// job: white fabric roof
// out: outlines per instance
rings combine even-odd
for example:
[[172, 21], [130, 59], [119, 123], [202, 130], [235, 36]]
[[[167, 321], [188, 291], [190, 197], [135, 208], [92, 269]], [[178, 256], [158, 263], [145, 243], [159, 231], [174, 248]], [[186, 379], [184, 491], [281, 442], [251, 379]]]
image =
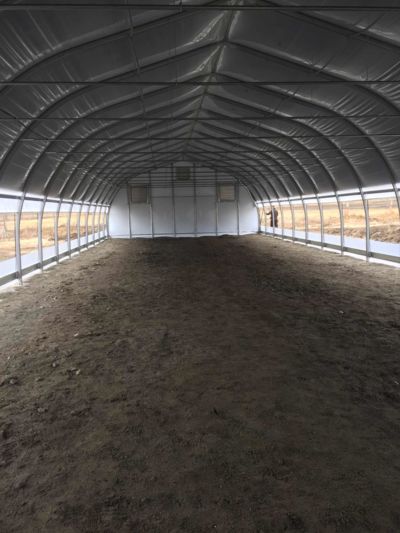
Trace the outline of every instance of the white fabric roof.
[[381, 2], [368, 0], [319, 2], [242, 0], [173, 2], [166, 0], [137, 5], [132, 2], [107, 2], [106, 8], [90, 0], [71, 6], [72, 2], [31, 3], [0, 1], [0, 133], [0, 187], [31, 193], [80, 200], [109, 201], [127, 179], [174, 161], [187, 160], [218, 168], [228, 168], [259, 198], [282, 197], [399, 182], [400, 96], [400, 7], [397, 1]]

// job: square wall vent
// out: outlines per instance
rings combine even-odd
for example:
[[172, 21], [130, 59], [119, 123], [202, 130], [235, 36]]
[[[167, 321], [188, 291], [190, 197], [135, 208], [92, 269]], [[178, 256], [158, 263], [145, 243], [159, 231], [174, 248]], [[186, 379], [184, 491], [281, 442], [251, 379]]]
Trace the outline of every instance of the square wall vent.
[[178, 166], [176, 167], [175, 168], [175, 176], [177, 181], [189, 181], [191, 178], [191, 170], [192, 170], [191, 166]]
[[232, 202], [236, 201], [236, 188], [235, 184], [229, 183], [225, 183], [223, 184], [218, 184], [218, 200], [221, 202]]
[[131, 189], [131, 203], [135, 204], [148, 203], [149, 201], [149, 189], [148, 185], [134, 185], [136, 186], [131, 186], [130, 191]]

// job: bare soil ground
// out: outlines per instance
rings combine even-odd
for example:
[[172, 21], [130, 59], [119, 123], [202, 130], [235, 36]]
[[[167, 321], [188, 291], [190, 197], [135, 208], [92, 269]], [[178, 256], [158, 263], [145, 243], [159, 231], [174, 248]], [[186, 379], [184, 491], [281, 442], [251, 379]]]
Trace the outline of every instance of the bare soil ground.
[[0, 533], [150, 532], [394, 532], [400, 532], [400, 270], [369, 264], [262, 236], [144, 241], [109, 241], [31, 280], [27, 286], [0, 298]]

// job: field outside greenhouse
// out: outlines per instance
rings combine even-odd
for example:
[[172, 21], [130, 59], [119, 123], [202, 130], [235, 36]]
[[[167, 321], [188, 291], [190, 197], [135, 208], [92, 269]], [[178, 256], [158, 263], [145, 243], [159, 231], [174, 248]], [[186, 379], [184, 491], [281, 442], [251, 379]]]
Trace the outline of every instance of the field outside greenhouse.
[[[0, 213], [0, 261], [10, 259], [15, 257], [15, 227], [16, 213]], [[37, 212], [30, 213], [22, 213], [20, 234], [21, 244], [21, 255], [35, 251], [38, 247], [38, 224], [39, 216]], [[56, 213], [43, 213], [42, 228], [42, 244], [44, 248], [53, 246], [55, 242], [55, 221]], [[68, 213], [60, 213], [58, 221], [58, 243], [66, 242], [67, 238], [67, 233]], [[78, 221], [79, 213], [72, 212], [71, 216], [70, 237], [72, 241], [78, 237]], [[80, 235], [82, 239], [86, 236], [86, 223], [87, 213], [82, 213], [81, 218]], [[100, 230], [104, 230], [105, 222], [104, 216], [100, 221], [97, 213], [95, 220], [96, 229], [101, 224]], [[89, 217], [88, 234], [92, 234], [92, 226], [93, 216]]]
[[[370, 231], [370, 239], [383, 242], [400, 243], [400, 220], [396, 200], [392, 199], [373, 199], [368, 201], [368, 207]], [[342, 206], [344, 225], [344, 235], [350, 237], [365, 238], [366, 232], [365, 215], [362, 201], [353, 201], [351, 202], [342, 202]], [[323, 221], [323, 230], [325, 234], [340, 235], [340, 216], [337, 203], [331, 203], [322, 203]], [[307, 213], [308, 231], [317, 233], [321, 232], [321, 219], [318, 204], [307, 204]], [[292, 211], [289, 205], [281, 205], [281, 211], [278, 204], [273, 204], [281, 216], [278, 217], [278, 227], [288, 230], [292, 230]], [[295, 230], [305, 231], [305, 219], [303, 206], [299, 204], [292, 205], [295, 221]], [[270, 226], [269, 206], [259, 210], [262, 226]]]

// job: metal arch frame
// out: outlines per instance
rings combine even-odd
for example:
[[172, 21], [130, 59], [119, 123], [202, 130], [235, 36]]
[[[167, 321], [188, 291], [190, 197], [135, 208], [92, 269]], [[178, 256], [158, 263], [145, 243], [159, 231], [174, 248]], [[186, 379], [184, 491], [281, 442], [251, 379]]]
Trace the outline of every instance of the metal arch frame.
[[[284, 169], [284, 175], [287, 175], [290, 171], [283, 166], [289, 161], [305, 176], [306, 181], [310, 182], [312, 190], [316, 190], [315, 184], [313, 182], [312, 177], [303, 165], [301, 161], [300, 162], [287, 151], [269, 141], [264, 140], [264, 146], [273, 146], [275, 153], [279, 153], [286, 161], [282, 161], [274, 157], [274, 155], [266, 152], [261, 154], [265, 157], [260, 157], [260, 153], [254, 155], [250, 154], [246, 157], [251, 157], [256, 161], [263, 166], [266, 166], [264, 161], [273, 161], [273, 167]], [[228, 144], [233, 146], [237, 146], [241, 148], [245, 146], [247, 147], [250, 141], [243, 137], [244, 138], [237, 141], [239, 142], [221, 141], [225, 144]], [[223, 132], [227, 131], [231, 132], [232, 130], [226, 127], [222, 128], [221, 126], [212, 126], [217, 131]], [[218, 137], [210, 137], [214, 142], [218, 142]], [[326, 174], [326, 170], [322, 164], [319, 165]], [[298, 183], [298, 188], [302, 189]], [[270, 163], [267, 167], [271, 168]]]
[[[77, 165], [76, 168], [72, 169], [70, 175], [66, 178], [63, 186], [60, 193], [63, 193], [65, 189], [69, 182], [74, 178], [75, 174], [79, 169], [81, 164], [86, 164], [88, 159], [94, 154], [90, 153], [80, 160], [82, 161], [77, 161]], [[98, 135], [98, 131], [104, 130], [106, 128], [99, 128], [85, 138], [83, 138], [78, 142], [78, 146], [82, 145], [91, 140], [93, 135]], [[60, 161], [55, 170], [52, 176], [52, 180], [56, 178], [58, 169], [63, 162], [64, 161]], [[75, 149], [71, 149], [65, 156], [64, 160], [72, 155], [74, 155]], [[198, 97], [191, 97], [184, 101], [185, 103], [194, 101]], [[102, 147], [103, 146], [107, 145], [111, 140], [99, 142]], [[73, 191], [71, 195], [74, 195], [78, 189], [79, 183]], [[135, 99], [130, 98], [123, 103], [128, 102], [136, 101], [136, 97]], [[111, 104], [111, 108], [112, 107], [120, 104]], [[133, 131], [140, 131], [141, 128], [138, 128]], [[112, 127], [115, 125], [113, 124], [108, 127]], [[169, 106], [161, 106], [164, 108]], [[179, 126], [180, 129], [184, 126]], [[107, 105], [106, 109], [109, 107]], [[144, 140], [140, 142], [145, 142]], [[43, 156], [45, 153], [43, 151]], [[97, 111], [92, 112], [96, 113]]]
[[[77, 167], [71, 170], [70, 174], [67, 176], [60, 192], [63, 193], [70, 180], [75, 176], [75, 174], [79, 169], [80, 164], [81, 164], [91, 157], [91, 153], [81, 161], [77, 161]], [[81, 139], [78, 143], [79, 146], [85, 143], [90, 142], [92, 135], [96, 135], [98, 133], [94, 130], [93, 134]], [[58, 167], [65, 161], [60, 161], [51, 177], [52, 180], [57, 177], [57, 173]], [[65, 155], [64, 160], [74, 154], [74, 148]], [[75, 188], [75, 192], [73, 192], [72, 196], [76, 195], [76, 192], [81, 184], [79, 182]], [[103, 147], [107, 143], [104, 141], [100, 143]], [[40, 156], [40, 158], [46, 154], [45, 150]], [[140, 131], [141, 128], [138, 128], [134, 131]], [[112, 142], [112, 139], [109, 139], [108, 142]], [[49, 187], [51, 183], [49, 181], [48, 185]], [[183, 128], [180, 125], [179, 128]], [[125, 131], [123, 134], [126, 135]], [[94, 141], [97, 139], [93, 139]]]
[[[261, 163], [261, 167], [266, 167], [271, 170], [272, 167], [281, 169], [285, 175], [290, 176], [296, 188], [300, 195], [304, 194], [301, 186], [292, 174], [295, 170], [286, 168], [286, 163], [279, 160], [268, 154], [265, 159], [261, 159], [254, 156], [248, 156], [249, 160], [253, 158], [254, 162]], [[317, 194], [318, 190], [313, 181], [308, 171], [302, 166], [302, 162], [297, 161], [297, 159], [291, 156], [289, 151], [285, 152], [283, 148], [273, 146], [276, 148], [276, 152], [282, 153], [305, 177], [310, 182], [312, 190]], [[329, 173], [323, 164], [316, 161], [321, 168], [329, 177]], [[271, 160], [274, 164], [266, 164], [265, 160]], [[243, 142], [247, 142], [245, 138], [241, 143], [235, 143], [241, 147]], [[230, 142], [225, 141], [225, 144], [235, 144]], [[288, 189], [285, 193], [289, 194]], [[266, 141], [265, 144], [269, 144]]]
[[[294, 68], [301, 69], [310, 73], [316, 73], [319, 75], [328, 76], [334, 79], [330, 81], [345, 81], [337, 75], [327, 72], [325, 67], [324, 73], [318, 72], [314, 72], [314, 68], [294, 60], [295, 59], [284, 59], [275, 54], [263, 52], [251, 47], [245, 46], [241, 44], [230, 42], [230, 46], [237, 46], [242, 49], [247, 50], [253, 54], [260, 55], [263, 57], [268, 57], [275, 61], [280, 62], [286, 65], [289, 64], [294, 66]], [[365, 132], [363, 128], [356, 124], [351, 119], [347, 119], [347, 122], [358, 131], [363, 133], [379, 155], [383, 162], [388, 172], [389, 180], [395, 188], [395, 178], [394, 180], [395, 171], [391, 163], [377, 143], [374, 142], [374, 136]], [[392, 111], [399, 113], [399, 109], [387, 98], [383, 95], [364, 86], [358, 86], [355, 84], [354, 88], [368, 93], [372, 100], [379, 101], [392, 109]], [[400, 213], [400, 196], [397, 189], [395, 192]], [[319, 104], [315, 104], [322, 108]]]
[[[96, 44], [103, 44], [109, 41], [113, 41], [128, 35], [132, 31], [129, 24], [126, 29], [117, 32], [113, 32], [107, 35], [86, 41], [72, 46], [68, 46], [60, 51], [52, 53], [36, 61], [30, 63], [26, 68], [22, 68], [16, 75], [11, 78], [11, 80], [15, 81], [38, 67], [42, 68], [44, 63], [53, 61], [71, 53], [79, 51], [86, 47], [92, 47]], [[194, 15], [186, 12], [165, 16], [137, 26], [135, 28], [135, 33], [142, 33], [160, 26], [167, 25], [172, 22], [179, 22], [183, 19]], [[2, 89], [0, 89], [0, 96], [2, 92]], [[0, 11], [2, 6], [0, 3]]]
[[[118, 167], [114, 166], [108, 174], [106, 174], [106, 178], [112, 177], [117, 175], [120, 176], [119, 168], [126, 168], [126, 162], [124, 161], [116, 160], [112, 160], [111, 163], [113, 163], [118, 162]], [[159, 158], [157, 166], [161, 166], [169, 161], [171, 162], [176, 159], [175, 158], [175, 157], [171, 158]], [[131, 172], [130, 171], [128, 167], [128, 172], [130, 176]], [[129, 155], [131, 154], [127, 153], [123, 155], [131, 156]], [[144, 160], [145, 163], [148, 160]], [[138, 161], [136, 158], [135, 162]]]
[[[239, 177], [239, 175], [233, 172], [232, 175], [234, 178], [238, 180], [245, 186], [254, 202], [259, 201], [253, 193], [250, 187], [251, 183], [246, 183], [246, 180], [242, 182], [243, 177]], [[216, 169], [220, 169], [221, 165], [219, 164], [216, 165], [213, 163], [210, 164], [210, 161], [205, 162], [203, 159], [197, 161], [203, 166], [207, 168]], [[149, 167], [148, 172], [155, 168], [168, 168], [168, 164], [163, 161], [156, 167]], [[109, 204], [112, 204], [113, 200], [120, 189], [117, 187], [112, 199]], [[146, 172], [138, 172], [135, 177], [139, 177]], [[255, 189], [256, 194], [260, 199], [262, 198], [256, 188]], [[226, 167], [222, 167], [223, 168], [226, 170]], [[233, 169], [236, 167], [232, 167]]]
[[[300, 125], [303, 127], [304, 127], [304, 125]], [[304, 171], [307, 172], [309, 171]], [[338, 148], [337, 150], [339, 150]], [[326, 137], [325, 136], [325, 138], [326, 138]]]
[[[169, 165], [165, 162], [165, 160], [160, 160], [160, 164], [155, 168], [162, 168]], [[211, 165], [207, 165], [207, 161], [206, 163], [203, 159], [197, 160], [202, 163], [202, 165], [206, 166], [206, 167]], [[255, 197], [253, 195], [249, 189], [249, 191], [253, 199], [253, 201], [257, 201]], [[244, 185], [248, 188], [249, 184], [250, 185], [245, 179]], [[257, 190], [257, 197], [258, 195], [260, 199], [262, 198]], [[174, 162], [171, 159], [170, 163]], [[138, 175], [142, 174], [139, 171]]]
[[[223, 34], [223, 37], [218, 45], [217, 51], [216, 52], [211, 59], [211, 65], [209, 74], [207, 82], [209, 83], [211, 78], [216, 75], [217, 68], [223, 52], [224, 48], [224, 43], [229, 41], [229, 36], [232, 26], [233, 21], [236, 13], [233, 12], [228, 14], [227, 18], [225, 12], [219, 23], [220, 27]], [[206, 85], [202, 92], [201, 98], [198, 106], [196, 112], [195, 116], [197, 119], [202, 110], [204, 101], [207, 95], [208, 91], [208, 85]], [[191, 128], [188, 139], [185, 144], [184, 151], [183, 153], [185, 154], [185, 150], [192, 140], [193, 134], [196, 128], [197, 123], [198, 122], [194, 121]]]
[[[275, 164], [275, 160], [271, 158], [274, 164], [266, 164], [265, 159], [261, 160], [252, 156], [248, 157], [245, 157], [237, 153], [232, 148], [232, 156], [233, 160], [238, 159], [245, 161], [252, 161], [256, 166], [259, 172], [265, 172], [266, 170], [271, 173], [274, 177], [280, 184], [287, 196], [291, 193], [286, 187], [279, 174], [272, 170], [280, 166], [279, 164]], [[279, 196], [278, 192], [270, 181], [264, 180], [263, 175], [261, 174], [261, 182], [263, 183], [265, 196], [268, 197], [269, 195], [266, 191], [265, 187], [268, 185], [272, 190], [275, 196]], [[223, 145], [230, 145], [237, 146], [230, 141], [223, 141]], [[293, 178], [290, 175], [288, 170], [285, 169], [285, 174], [291, 179]], [[201, 144], [206, 144], [212, 140], [211, 138], [207, 141], [201, 141]], [[209, 152], [208, 158], [211, 156], [212, 152]], [[296, 190], [299, 188], [295, 186]]]
[[[362, 182], [361, 177], [356, 169], [353, 165], [351, 161], [346, 156], [345, 160], [346, 159], [351, 167], [356, 177], [357, 182], [359, 191], [362, 196]], [[341, 208], [339, 205], [339, 200], [336, 195], [336, 198], [340, 214], [341, 230], [341, 252], [343, 253], [344, 246], [343, 225], [343, 216]], [[389, 173], [389, 177], [393, 175], [389, 164], [384, 156], [380, 154]], [[392, 179], [392, 185], [395, 192], [396, 197], [398, 204], [400, 215], [399, 198], [399, 193], [395, 185], [395, 183]], [[367, 227], [366, 232], [368, 236], [370, 232], [369, 227], [369, 221], [366, 216], [366, 225]], [[375, 146], [375, 144], [371, 139], [374, 148], [378, 153], [382, 152]], [[351, 124], [351, 127], [355, 127], [359, 131], [358, 125]], [[367, 257], [369, 253], [369, 245], [367, 242]], [[318, 104], [312, 103], [312, 105], [320, 107]], [[321, 214], [321, 226], [323, 221]], [[323, 139], [326, 139], [325, 135]], [[322, 247], [325, 245], [323, 243]], [[318, 120], [318, 117], [315, 118]]]
[[[301, 68], [307, 72], [313, 69], [306, 65], [292, 61], [287, 59], [283, 59], [270, 53], [261, 52], [253, 48], [230, 42], [229, 44], [245, 50], [250, 53], [258, 55], [262, 57], [268, 57], [275, 61], [280, 62], [286, 65], [291, 63], [296, 68]], [[393, 181], [393, 169], [380, 148], [369, 135], [365, 135], [365, 137], [379, 155], [388, 171], [389, 181]], [[394, 110], [398, 111], [396, 107], [391, 104], [375, 92], [370, 95], [372, 99], [383, 100], [384, 104], [391, 106]], [[346, 122], [352, 127], [363, 134], [366, 134], [359, 126], [347, 118]], [[311, 105], [316, 106], [322, 109], [324, 108], [321, 104], [313, 102]], [[299, 98], [299, 94], [293, 96], [297, 101]], [[362, 180], [359, 185], [360, 190], [362, 187]], [[329, 109], [328, 110], [336, 115], [337, 113]], [[333, 77], [332, 73], [327, 75]], [[261, 87], [257, 90], [263, 90]], [[327, 136], [323, 135], [325, 139]], [[306, 102], [309, 102], [306, 98]]]
[[[295, 185], [301, 196], [302, 196], [303, 192], [300, 186], [297, 182], [297, 181], [292, 175], [290, 170], [286, 169], [285, 168], [283, 164], [278, 163], [278, 165], [277, 166], [281, 168], [286, 170], [286, 174], [287, 172], [292, 178]], [[275, 174], [275, 179], [277, 179], [281, 184], [288, 195], [289, 195], [289, 191], [286, 188], [283, 181], [281, 181], [280, 176], [279, 174]], [[267, 167], [271, 172], [271, 166], [269, 165]], [[304, 203], [303, 199], [302, 201], [304, 210], [305, 210]], [[296, 160], [295, 163], [296, 165], [300, 166], [297, 162]], [[305, 171], [305, 174], [308, 178], [308, 175]], [[255, 158], [254, 162], [258, 161]], [[314, 190], [317, 195], [317, 190], [316, 192], [314, 188]], [[273, 161], [275, 162], [274, 158]]]
[[[96, 43], [104, 43], [109, 41], [113, 41], [127, 34], [131, 31], [130, 24], [125, 29], [117, 32], [113, 32], [107, 35], [85, 41], [76, 45], [68, 46], [60, 51], [51, 53], [43, 58], [42, 56], [36, 61], [32, 62], [25, 68], [20, 69], [17, 75], [13, 76], [10, 80], [16, 80], [38, 67], [42, 67], [44, 63], [51, 62], [71, 53], [72, 52], [81, 51], [85, 46], [92, 47]], [[167, 25], [172, 22], [177, 22], [194, 15], [185, 11], [177, 14], [167, 15], [143, 24], [135, 26], [135, 33], [147, 32], [149, 29], [153, 29], [159, 26]], [[2, 92], [2, 89], [0, 89], [0, 96]], [[0, 12], [2, 7], [0, 3]], [[130, 10], [129, 6], [126, 10]]]
[[[297, 182], [297, 181], [292, 175], [291, 171], [285, 168], [283, 164], [278, 164], [277, 166], [285, 170], [287, 174], [291, 177], [296, 189], [297, 189], [300, 194], [301, 199], [303, 194], [303, 192], [300, 186]], [[289, 196], [289, 191], [286, 187], [286, 186], [282, 179], [281, 181], [280, 174], [273, 172], [270, 165], [266, 167], [275, 175], [275, 179], [280, 183], [282, 187], [286, 192]], [[304, 211], [305, 211], [304, 201], [302, 198], [302, 202]], [[273, 231], [275, 235], [275, 228], [273, 225]], [[258, 160], [254, 160], [255, 163]], [[275, 161], [274, 158], [273, 161]]]
[[[354, 175], [356, 179], [357, 186], [362, 186], [362, 181], [360, 181], [360, 177], [358, 172], [355, 168], [349, 157], [345, 154], [341, 148], [338, 148], [344, 160], [351, 170]], [[326, 108], [319, 104], [314, 102], [310, 102], [306, 100], [301, 99], [299, 95], [297, 94], [291, 97], [293, 100], [301, 102], [304, 106], [304, 102], [312, 106], [320, 109], [324, 109], [326, 113]], [[331, 140], [333, 136], [326, 135], [319, 132], [318, 133], [317, 137], [327, 142], [331, 145], [336, 146]], [[293, 121], [298, 127], [304, 127], [318, 131], [316, 127], [312, 128], [310, 126], [299, 123], [296, 121], [296, 117], [286, 117], [289, 121]], [[277, 94], [281, 96], [287, 93], [282, 93], [276, 90], [266, 90], [262, 88], [257, 88], [257, 92]], [[379, 150], [371, 140], [372, 148], [379, 153]], [[351, 123], [348, 124], [352, 128], [357, 129], [357, 126]], [[331, 111], [333, 115], [332, 119], [334, 120], [337, 113], [333, 111]], [[318, 120], [318, 116], [316, 116], [314, 120]], [[294, 137], [289, 137], [291, 139], [297, 139]], [[282, 121], [285, 118], [280, 117]], [[384, 158], [381, 156], [382, 159], [384, 163]], [[283, 133], [282, 137], [286, 136]], [[349, 122], [346, 118], [345, 120]], [[334, 178], [332, 177], [332, 178], [334, 182]]]
[[[258, 182], [260, 186], [264, 191], [264, 193], [268, 198], [269, 194], [268, 191], [263, 187], [262, 182], [262, 174], [260, 173], [261, 178], [260, 182]], [[210, 156], [207, 160], [208, 161], [203, 161], [205, 160], [201, 158], [197, 160], [201, 163], [201, 164], [207, 166], [210, 160]], [[257, 196], [259, 197], [259, 201], [262, 201], [262, 197], [257, 189], [256, 190]], [[248, 162], [246, 162], [246, 170], [250, 166]], [[256, 172], [261, 172], [255, 167], [253, 170]], [[247, 178], [246, 181], [248, 186], [253, 182], [247, 182]], [[257, 201], [255, 197], [253, 197], [254, 201]], [[277, 177], [276, 178], [279, 182], [279, 178]], [[249, 189], [249, 191], [251, 195], [251, 191]], [[287, 194], [289, 194], [289, 191], [287, 191]], [[274, 188], [273, 190], [275, 192], [276, 192]], [[218, 162], [219, 163], [220, 163], [219, 159]], [[252, 177], [254, 178], [254, 174]]]
[[[117, 162], [122, 160], [122, 155], [130, 155], [128, 154], [120, 154], [118, 158], [110, 159], [106, 160], [107, 155], [114, 155], [110, 153], [104, 156], [103, 156], [101, 160], [93, 161], [91, 168], [95, 170], [90, 170], [91, 173], [95, 171], [100, 180], [104, 182], [106, 188], [107, 184], [108, 185], [106, 180], [103, 177], [107, 170], [107, 167], [112, 165]], [[90, 188], [91, 184], [87, 184], [89, 185], [80, 193], [80, 196], [86, 196]], [[77, 182], [76, 186], [74, 190], [77, 194], [82, 186], [82, 182]], [[98, 165], [102, 164], [104, 165], [97, 170]], [[93, 195], [97, 194], [97, 189], [94, 190]], [[136, 162], [140, 162], [140, 158], [133, 161]], [[169, 159], [168, 154], [165, 158], [165, 160]], [[126, 169], [129, 170], [129, 168]]]
[[[170, 63], [174, 63], [183, 59], [199, 54], [205, 50], [216, 48], [219, 44], [217, 43], [207, 43], [207, 44], [193, 49], [168, 59], [159, 60], [146, 66], [142, 71], [143, 72], [151, 71], [155, 69], [159, 66], [164, 66]], [[38, 114], [35, 118], [45, 118], [50, 113], [62, 106], [70, 100], [94, 90], [92, 86], [87, 86], [67, 93], [62, 97], [52, 102], [45, 110]], [[12, 157], [18, 142], [31, 131], [32, 124], [29, 124], [22, 132], [16, 136], [8, 149], [3, 161], [1, 165], [6, 166], [8, 162]], [[135, 74], [136, 76], [138, 74], [137, 69], [131, 69], [129, 70], [117, 75], [112, 76], [107, 80], [114, 80]], [[25, 178], [24, 189], [29, 177], [30, 171]], [[51, 140], [43, 139], [38, 139], [50, 144], [51, 144]], [[197, 74], [194, 78], [199, 77]], [[200, 75], [205, 77], [205, 74]], [[213, 54], [211, 54], [210, 59]]]
[[197, 49], [196, 48], [196, 50], [197, 50]]
[[[304, 169], [304, 174], [307, 175], [307, 171], [305, 170]], [[98, 164], [98, 160], [97, 162], [94, 164]], [[123, 141], [124, 141], [124, 139], [120, 139]], [[127, 155], [128, 155], [128, 154], [127, 153]], [[113, 161], [114, 161], [114, 160], [113, 159]], [[321, 164], [321, 163], [320, 162], [320, 164]]]
[[[125, 166], [123, 162], [119, 164], [119, 167], [115, 168], [112, 170], [113, 174], [109, 174], [106, 176], [107, 178], [113, 175], [120, 175], [119, 168], [125, 168]], [[156, 166], [161, 167], [168, 162], [168, 160], [162, 159], [160, 159], [158, 165]], [[169, 158], [171, 162], [174, 160]], [[128, 171], [130, 175], [132, 173]]]
[[[336, 182], [331, 172], [327, 170], [326, 165], [324, 160], [319, 158], [314, 151], [306, 146], [300, 141], [293, 137], [287, 136], [287, 139], [294, 144], [301, 146], [304, 151], [312, 157], [323, 169], [332, 185], [333, 188], [337, 188]], [[296, 117], [289, 118], [286, 116], [281, 116], [276, 110], [275, 115], [276, 119], [280, 120], [283, 122], [287, 121], [296, 123], [297, 127], [303, 128], [306, 130], [316, 131], [319, 136], [317, 128], [298, 122]], [[258, 109], [258, 107], [247, 104], [239, 103], [234, 100], [223, 97], [219, 95], [214, 95], [212, 96], [218, 100], [222, 100], [231, 105], [235, 105], [237, 107], [243, 107], [253, 109]], [[336, 150], [340, 150], [336, 147], [329, 137], [321, 135], [321, 139], [329, 145], [333, 146]], [[345, 164], [348, 165], [350, 170], [354, 172], [347, 156], [341, 151], [340, 154]], [[286, 153], [292, 154], [296, 151], [286, 149]], [[318, 189], [315, 182], [314, 184], [314, 188]], [[279, 147], [280, 152], [285, 149]], [[309, 170], [304, 170], [304, 172], [309, 173]], [[276, 131], [269, 127], [272, 131]], [[264, 89], [263, 92], [267, 92]], [[274, 95], [279, 93], [273, 93]], [[260, 152], [262, 155], [263, 151]]]
[[[85, 140], [81, 141], [84, 142], [84, 141]], [[181, 127], [183, 126], [178, 126]], [[71, 153], [73, 153], [72, 151]], [[305, 172], [306, 172], [306, 171], [305, 170]]]
[[[110, 153], [104, 155], [96, 161], [90, 162], [92, 165], [88, 171], [89, 172], [94, 172], [97, 166], [98, 165], [103, 162], [107, 155], [113, 155], [110, 151]], [[117, 139], [115, 138], [108, 141], [103, 141], [103, 146], [110, 144], [119, 142], [123, 143], [124, 142], [128, 142], [122, 137]], [[71, 179], [75, 176], [75, 173], [79, 171], [82, 163], [78, 163], [77, 167], [73, 171], [68, 178]], [[82, 182], [78, 182], [73, 192], [73, 195], [77, 195], [80, 187], [82, 186]], [[116, 161], [121, 158], [121, 154], [119, 154], [118, 158], [109, 161], [109, 163]], [[88, 165], [87, 157], [84, 164]], [[130, 154], [125, 154], [128, 155]]]
[[[327, 175], [329, 179], [333, 185], [333, 189], [337, 190], [334, 180], [329, 171], [325, 166], [324, 162], [319, 160], [318, 158], [314, 157], [316, 159], [316, 163], [320, 166]], [[318, 189], [316, 185], [312, 179], [308, 171], [304, 169], [301, 170], [311, 183], [311, 187], [314, 191], [314, 194], [317, 195], [318, 193]], [[305, 219], [306, 229], [306, 234], [308, 233], [307, 222], [307, 213], [304, 201], [302, 198], [302, 202]], [[297, 166], [303, 166], [296, 160], [298, 159], [290, 157], [288, 158], [293, 160]], [[283, 149], [279, 147], [280, 148], [276, 150], [283, 153]], [[284, 153], [290, 155], [290, 150], [288, 150]], [[273, 227], [274, 235], [275, 233], [275, 227]], [[316, 195], [318, 203], [319, 203], [318, 195], [317, 197]], [[322, 215], [321, 217], [321, 226], [322, 224]], [[299, 185], [296, 186], [301, 190]], [[307, 243], [307, 236], [306, 238], [306, 245]], [[351, 167], [350, 163], [347, 164]], [[281, 213], [282, 215], [282, 208]], [[283, 221], [283, 215], [282, 218]]]
[[195, 52], [199, 50], [198, 48], [197, 48], [192, 51]]
[[[393, 48], [396, 52], [398, 47], [392, 43], [381, 39], [377, 35], [369, 33], [369, 28], [358, 31], [351, 30], [347, 27], [339, 23], [338, 19], [332, 20], [328, 20], [320, 17], [318, 12], [329, 10], [328, 6], [318, 6], [314, 11], [297, 9], [298, 10], [292, 9], [286, 10], [284, 6], [280, 6], [273, 1], [269, 0], [262, 0], [264, 5], [275, 6], [277, 11], [281, 11], [280, 7], [283, 7], [282, 11], [293, 12], [293, 16], [297, 19], [304, 20], [311, 24], [329, 29], [331, 29], [336, 32], [341, 32], [344, 37], [352, 37], [358, 41], [364, 41], [368, 42], [373, 41], [382, 47]], [[358, 6], [361, 12], [368, 12], [368, 7]], [[391, 8], [381, 8], [386, 12], [391, 11]], [[347, 11], [346, 6], [341, 6], [344, 7], [344, 12]], [[369, 35], [365, 35], [367, 31]]]
[[[366, 137], [370, 143], [371, 143], [375, 150], [382, 160], [388, 171], [388, 174], [392, 182], [393, 189], [396, 196], [398, 207], [400, 212], [399, 196], [399, 192], [395, 184], [394, 175], [394, 169], [391, 163], [389, 158], [385, 156], [384, 150], [381, 150], [379, 146], [373, 141], [373, 137], [369, 138], [367, 134]], [[391, 101], [382, 95], [373, 91], [369, 91], [370, 97], [376, 101], [377, 97], [382, 102], [396, 110], [398, 109]], [[298, 68], [299, 62], [286, 60], [282, 60], [282, 58], [278, 59], [286, 64], [290, 63], [294, 63]], [[348, 123], [351, 124], [351, 127], [356, 128], [360, 131], [364, 131], [362, 127], [360, 130], [360, 127], [349, 120], [348, 119]], [[258, 50], [251, 47], [247, 47], [254, 53], [260, 53], [265, 56], [265, 52], [259, 52]], [[157, 21], [153, 21], [149, 23], [148, 27], [152, 27], [154, 23], [164, 20], [162, 17], [161, 19], [157, 19]], [[230, 6], [232, 11], [239, 11], [240, 6]], [[222, 42], [212, 43], [212, 46], [223, 46]], [[195, 54], [201, 47], [197, 47], [192, 50]], [[50, 60], [54, 58], [54, 53], [46, 58]], [[228, 44], [231, 46], [237, 46], [237, 43], [231, 42]], [[363, 194], [362, 187], [363, 186], [359, 185], [359, 190], [361, 194]], [[89, 41], [83, 44], [90, 45], [94, 41]], [[62, 51], [62, 53], [70, 53], [70, 49], [66, 51]], [[324, 134], [323, 137], [325, 139], [330, 138], [330, 137]], [[110, 198], [112, 195], [112, 185], [110, 188]], [[306, 176], [310, 175], [308, 171], [304, 171]], [[91, 185], [89, 182], [87, 190], [91, 189]], [[45, 151], [40, 153], [40, 157], [44, 153], [46, 153], [46, 148]], [[368, 223], [368, 216], [366, 216], [367, 225]], [[300, 64], [301, 67], [304, 68], [304, 64]], [[95, 196], [97, 188], [93, 193]], [[329, 73], [329, 76], [332, 77], [332, 73]], [[105, 185], [103, 189], [108, 189]], [[276, 61], [276, 56], [272, 55], [275, 59]], [[322, 222], [321, 224], [321, 233], [322, 231]], [[345, 153], [341, 150], [342, 155]], [[318, 115], [314, 118], [318, 119]], [[306, 67], [310, 70], [311, 67]], [[98, 188], [101, 187], [99, 183]], [[272, 56], [269, 53], [268, 56]], [[165, 62], [163, 59], [163, 65]], [[358, 89], [362, 89], [359, 86]], [[127, 28], [126, 32], [129, 30]], [[337, 199], [338, 203], [340, 201]], [[94, 196], [91, 197], [94, 198]], [[306, 215], [306, 210], [305, 213]]]

